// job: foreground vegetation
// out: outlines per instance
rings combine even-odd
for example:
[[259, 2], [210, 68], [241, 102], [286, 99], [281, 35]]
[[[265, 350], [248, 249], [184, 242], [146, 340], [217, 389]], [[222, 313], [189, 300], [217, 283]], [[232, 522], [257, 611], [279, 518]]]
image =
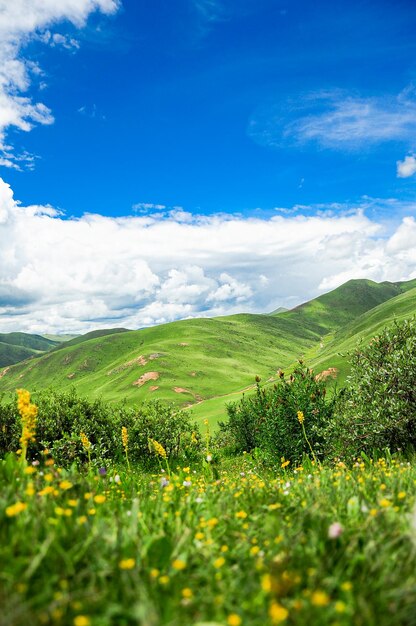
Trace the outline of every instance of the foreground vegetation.
[[26, 465], [11, 455], [0, 465], [1, 502], [0, 506], [1, 620], [2, 625], [45, 624], [84, 626], [160, 625], [183, 626], [193, 624], [266, 626], [270, 624], [387, 626], [415, 624], [416, 590], [415, 499], [416, 469], [411, 463], [388, 457], [373, 461], [358, 459], [350, 468], [341, 462], [332, 467], [315, 466], [308, 461], [294, 468], [260, 469], [250, 455], [244, 455], [239, 462], [223, 463], [214, 476], [209, 462], [203, 466], [177, 467], [150, 475], [134, 471], [103, 471], [85, 473], [57, 468], [46, 452], [37, 464]]
[[264, 389], [258, 379], [256, 394], [229, 406], [229, 419], [213, 437], [207, 420], [200, 431], [189, 414], [156, 402], [133, 408], [90, 402], [71, 394], [39, 394], [36, 406], [27, 391], [18, 389], [18, 404], [0, 404], [0, 465], [0, 625], [9, 626], [48, 624], [60, 626], [271, 626], [282, 624], [297, 626], [416, 626], [416, 469], [415, 460], [416, 398], [413, 387], [416, 374], [416, 320], [408, 320], [385, 329], [366, 346], [360, 346], [352, 357], [352, 372], [343, 391], [328, 394], [325, 381], [300, 361], [288, 377], [281, 371], [275, 384]]

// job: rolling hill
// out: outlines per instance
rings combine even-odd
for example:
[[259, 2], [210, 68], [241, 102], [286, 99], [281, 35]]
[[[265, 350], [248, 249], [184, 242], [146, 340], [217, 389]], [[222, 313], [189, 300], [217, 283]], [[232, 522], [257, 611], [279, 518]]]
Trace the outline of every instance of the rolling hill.
[[275, 380], [279, 368], [289, 369], [301, 355], [318, 372], [332, 368], [341, 382], [345, 379], [349, 364], [343, 354], [354, 348], [360, 337], [367, 340], [392, 320], [411, 316], [416, 313], [416, 280], [402, 283], [376, 283], [365, 280], [355, 280], [292, 310], [269, 315], [242, 314], [211, 319], [195, 319], [180, 321], [135, 331], [120, 329], [93, 332], [62, 344], [42, 356], [4, 369], [0, 374], [0, 391], [12, 392], [18, 387], [25, 387], [33, 391], [51, 387], [63, 390], [74, 386], [80, 394], [110, 401], [124, 400], [130, 404], [153, 398], [173, 402], [180, 406], [192, 406], [197, 418], [207, 417], [214, 421], [225, 416], [225, 403], [238, 398], [242, 391], [252, 387], [255, 375], [261, 375], [263, 382]]
[[34, 335], [18, 332], [11, 333], [0, 333], [0, 367], [8, 366], [48, 351], [54, 348], [58, 343], [39, 335]]

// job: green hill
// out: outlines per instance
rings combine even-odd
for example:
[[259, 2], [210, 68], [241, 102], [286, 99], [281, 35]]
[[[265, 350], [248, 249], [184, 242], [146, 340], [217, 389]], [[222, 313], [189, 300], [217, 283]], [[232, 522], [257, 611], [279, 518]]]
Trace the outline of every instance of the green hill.
[[34, 356], [38, 356], [41, 353], [46, 352], [54, 348], [57, 344], [56, 342], [41, 336], [17, 332], [11, 333], [0, 333], [0, 367], [6, 367]]
[[381, 328], [396, 318], [409, 317], [416, 313], [416, 280], [403, 283], [376, 283], [365, 280], [355, 280], [294, 309], [277, 315], [259, 315], [243, 314], [212, 319], [191, 319], [135, 331], [116, 329], [92, 332], [61, 344], [42, 356], [0, 371], [0, 391], [13, 392], [18, 387], [25, 387], [32, 391], [52, 387], [62, 390], [74, 386], [81, 395], [115, 401], [125, 400], [130, 404], [153, 398], [173, 402], [180, 406], [192, 406], [197, 419], [207, 417], [214, 422], [225, 417], [225, 403], [238, 399], [242, 392], [253, 387], [255, 375], [259, 375], [266, 384], [275, 380], [279, 368], [289, 370], [301, 355], [318, 373], [329, 369], [342, 383], [348, 371], [347, 360], [343, 354], [353, 349], [360, 337], [367, 341]]
[[308, 329], [304, 329], [292, 320], [282, 320], [278, 317], [242, 314], [230, 317], [186, 320], [140, 330], [111, 334], [75, 343], [69, 342], [49, 353], [29, 362], [18, 364], [8, 370], [0, 380], [0, 391], [13, 391], [18, 385], [33, 390], [52, 386], [61, 389], [75, 386], [80, 393], [94, 397], [101, 396], [108, 401], [124, 399], [131, 403], [151, 397], [172, 401], [184, 405], [233, 391], [251, 384], [256, 373], [266, 378], [273, 376], [279, 367], [285, 366], [318, 341], [318, 336]]
[[416, 279], [411, 281], [394, 283], [388, 282], [378, 283], [363, 279], [351, 280], [332, 291], [299, 306], [285, 313], [279, 313], [279, 318], [283, 317], [287, 319], [297, 320], [298, 323], [309, 328], [322, 335], [332, 332], [353, 321], [367, 311], [412, 288], [416, 287]]

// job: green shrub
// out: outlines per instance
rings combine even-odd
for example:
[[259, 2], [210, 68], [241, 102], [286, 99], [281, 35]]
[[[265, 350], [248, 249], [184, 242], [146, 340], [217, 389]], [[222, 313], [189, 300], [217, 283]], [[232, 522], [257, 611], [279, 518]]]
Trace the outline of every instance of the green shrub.
[[[84, 463], [90, 459], [95, 465], [99, 465], [123, 461], [125, 457], [120, 429], [127, 427], [129, 440], [129, 460], [147, 464], [157, 462], [148, 446], [149, 437], [155, 439], [164, 447], [169, 458], [199, 454], [198, 446], [191, 442], [192, 432], [198, 433], [198, 426], [192, 422], [190, 414], [158, 401], [146, 403], [137, 408], [129, 408], [123, 405], [109, 405], [100, 400], [89, 400], [78, 396], [74, 389], [64, 394], [50, 390], [35, 394], [33, 400], [39, 408], [36, 429], [36, 441], [30, 443], [28, 449], [28, 459], [36, 459], [46, 447], [50, 450], [57, 463], [67, 466], [73, 463]], [[15, 401], [0, 404], [0, 456], [18, 449], [21, 430], [21, 425]], [[85, 434], [91, 445], [89, 455], [82, 443], [80, 433]]]
[[359, 346], [351, 357], [351, 371], [347, 381], [347, 387], [338, 404], [336, 415], [328, 431], [335, 454], [357, 455], [363, 451], [367, 453], [388, 448], [392, 451], [416, 447], [416, 321], [412, 319], [400, 323], [396, 322], [376, 337], [366, 346]]
[[[283, 457], [293, 463], [301, 460], [304, 454], [313, 454], [321, 458], [324, 454], [324, 429], [332, 414], [334, 399], [327, 400], [325, 382], [316, 378], [313, 372], [300, 361], [298, 365], [287, 380], [282, 371], [278, 382], [270, 388], [262, 388], [258, 380], [256, 392], [253, 396], [245, 397], [238, 403], [230, 404], [227, 408], [229, 421], [220, 425], [222, 430], [232, 436], [237, 451], [250, 451], [256, 448], [261, 450], [270, 459], [279, 460]], [[303, 428], [298, 418], [299, 410], [304, 415]]]

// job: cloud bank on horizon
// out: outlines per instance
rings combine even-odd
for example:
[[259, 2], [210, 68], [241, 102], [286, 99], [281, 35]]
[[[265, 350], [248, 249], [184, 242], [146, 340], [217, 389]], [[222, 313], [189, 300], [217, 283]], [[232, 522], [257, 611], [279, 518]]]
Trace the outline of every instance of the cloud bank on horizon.
[[[159, 195], [150, 199], [138, 192], [132, 208], [134, 215], [102, 215], [92, 210], [71, 218], [48, 204], [23, 204], [15, 199], [11, 186], [0, 177], [0, 330], [45, 333], [87, 332], [92, 329], [113, 326], [135, 328], [199, 316], [215, 316], [242, 312], [265, 313], [280, 306], [291, 307], [354, 278], [397, 281], [416, 277], [416, 215], [414, 202], [396, 197], [380, 200], [361, 195], [361, 201], [290, 203], [257, 215], [212, 212], [188, 212]], [[281, 179], [292, 176], [297, 195], [309, 183], [296, 164], [286, 167], [286, 155], [327, 153], [334, 156], [363, 154], [386, 145], [395, 145], [396, 154], [387, 158], [397, 182], [412, 185], [416, 171], [416, 94], [412, 85], [400, 91], [371, 95], [340, 88], [311, 90], [291, 100], [288, 88], [277, 105], [275, 97], [247, 94], [247, 101], [258, 102], [248, 124], [246, 111], [234, 153], [226, 153], [221, 174], [232, 175], [228, 162], [239, 161], [234, 184], [237, 192], [256, 170], [259, 146], [280, 154]], [[43, 103], [33, 84], [43, 80], [42, 64], [26, 51], [33, 41], [49, 50], [58, 47], [74, 52], [82, 47], [75, 34], [65, 32], [64, 23], [83, 29], [92, 13], [115, 14], [122, 2], [113, 0], [0, 0], [0, 163], [11, 175], [33, 166], [35, 155], [15, 148], [11, 137], [54, 122], [55, 111]], [[217, 111], [218, 96], [214, 88], [214, 124], [208, 127], [209, 115], [197, 111], [198, 157], [204, 155], [203, 119], [208, 133], [212, 135], [222, 112], [230, 109], [234, 121], [235, 93], [230, 81], [236, 67], [231, 62], [219, 68], [206, 63], [202, 50], [215, 42], [215, 27], [232, 28], [232, 13], [221, 0], [188, 0], [193, 7], [200, 41], [191, 54], [193, 67], [195, 54], [213, 85], [229, 82], [232, 93]], [[136, 181], [138, 168], [134, 159], [147, 152], [136, 147], [137, 136], [143, 143], [147, 126], [156, 134], [160, 120], [176, 108], [157, 110], [168, 98], [160, 98], [151, 102], [148, 112], [156, 108], [155, 118], [123, 148], [132, 150], [120, 165], [119, 176], [110, 171], [121, 197], [131, 162], [131, 180]], [[172, 166], [183, 158], [186, 186], [192, 187], [193, 177], [210, 170], [183, 141], [171, 139], [180, 156], [167, 159], [167, 169], [155, 177], [173, 186], [179, 180], [170, 174]], [[182, 103], [187, 103], [191, 93], [208, 93], [188, 75], [186, 81], [181, 75], [177, 84], [185, 87]], [[95, 103], [74, 107], [74, 114], [92, 122], [99, 117]], [[244, 61], [247, 67], [264, 68], [262, 47]], [[160, 166], [167, 143], [163, 131], [153, 143], [162, 146], [153, 162]], [[96, 141], [99, 182], [90, 186], [99, 189], [103, 180], [100, 144]], [[204, 188], [198, 180], [193, 186], [207, 193], [218, 184], [213, 174]], [[231, 125], [229, 118], [219, 130], [221, 147]], [[257, 3], [249, 1], [247, 15], [255, 21]], [[182, 127], [184, 136], [191, 125], [191, 105]], [[66, 162], [77, 165], [80, 150], [75, 155], [65, 154]], [[258, 191], [273, 177], [264, 175], [257, 180]], [[318, 188], [326, 176], [315, 167]], [[69, 188], [81, 176], [71, 169]], [[285, 19], [292, 11], [279, 8], [278, 19]], [[247, 155], [246, 169], [247, 175], [240, 173], [240, 164]], [[167, 63], [165, 56], [158, 67], [162, 76]], [[221, 157], [220, 150], [213, 150], [215, 164]], [[150, 96], [154, 87], [152, 76], [148, 84]], [[126, 120], [130, 134], [136, 125]], [[106, 198], [94, 198], [95, 208]], [[169, 76], [164, 86], [177, 83]], [[99, 95], [111, 103], [108, 92]], [[227, 44], [221, 39], [217, 53]], [[118, 137], [117, 117], [113, 139]], [[145, 86], [139, 100], [146, 100]], [[271, 191], [276, 198], [278, 183]], [[244, 86], [251, 82], [244, 75]], [[274, 167], [272, 159], [264, 165]], [[275, 32], [267, 33], [275, 41]]]
[[0, 266], [0, 310], [2, 331], [53, 332], [86, 332], [94, 328], [117, 326], [135, 328], [198, 316], [214, 316], [239, 312], [268, 312], [279, 306], [293, 306], [353, 278], [396, 281], [416, 277], [416, 223], [413, 217], [405, 217], [387, 236], [382, 223], [369, 219], [361, 208], [334, 213], [330, 211], [310, 216], [277, 214], [269, 219], [248, 218], [222, 214], [207, 216], [192, 215], [183, 211], [116, 218], [87, 214], [80, 218], [67, 219], [50, 206], [22, 206], [14, 200], [11, 188], [0, 178], [0, 233], [2, 245], [2, 262]]

